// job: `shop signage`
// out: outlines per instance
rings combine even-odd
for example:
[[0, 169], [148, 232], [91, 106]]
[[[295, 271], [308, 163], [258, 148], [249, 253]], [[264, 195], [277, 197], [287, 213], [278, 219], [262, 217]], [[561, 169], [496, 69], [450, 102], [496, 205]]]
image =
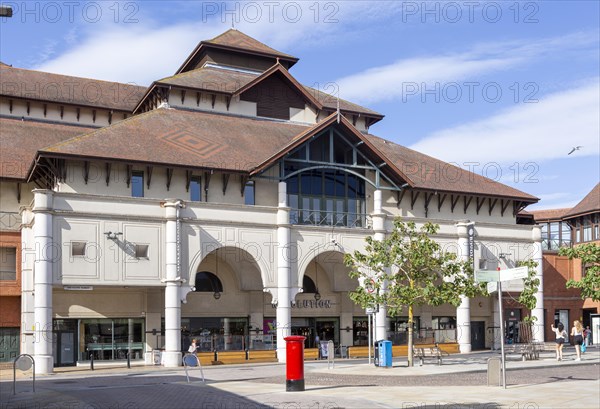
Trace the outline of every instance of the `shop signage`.
[[474, 267], [475, 254], [475, 250], [474, 231], [474, 227], [471, 223], [469, 226], [467, 230], [468, 236], [468, 254], [470, 259], [473, 264], [473, 268]]
[[68, 286], [63, 286], [64, 290], [77, 291], [91, 291], [93, 290], [93, 286], [75, 285], [72, 285]]
[[[295, 303], [291, 302], [291, 308], [302, 309], [331, 309], [331, 300], [299, 300]], [[272, 308], [276, 308], [276, 305], [272, 305]]]

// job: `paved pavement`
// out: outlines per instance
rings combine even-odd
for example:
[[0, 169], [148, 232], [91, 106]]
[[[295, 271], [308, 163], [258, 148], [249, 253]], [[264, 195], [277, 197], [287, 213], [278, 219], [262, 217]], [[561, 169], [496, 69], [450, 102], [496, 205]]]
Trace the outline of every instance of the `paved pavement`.
[[502, 408], [518, 409], [553, 408], [600, 408], [600, 349], [590, 348], [581, 361], [574, 361], [574, 351], [567, 349], [564, 362], [557, 362], [551, 353], [543, 353], [540, 360], [522, 362], [512, 355], [507, 362], [507, 388], [487, 386], [486, 362], [488, 358], [500, 356], [491, 352], [456, 355], [446, 358], [442, 366], [437, 366], [434, 361], [426, 361], [424, 366], [407, 367], [406, 359], [395, 359], [393, 368], [377, 368], [361, 360], [337, 360], [334, 368], [329, 368], [325, 361], [305, 363], [306, 392], [285, 392], [285, 364], [230, 365], [205, 367], [206, 383], [201, 382], [199, 369], [189, 370], [193, 381], [187, 384], [184, 370], [158, 367], [104, 368], [92, 372], [86, 368], [66, 368], [57, 370], [56, 374], [36, 377], [36, 393], [31, 392], [32, 381], [29, 373], [19, 374], [16, 395], [12, 394], [12, 371], [0, 370], [0, 408], [100, 408], [104, 409], [139, 408], [294, 408], [326, 409], [343, 408], [483, 408], [487, 409]]

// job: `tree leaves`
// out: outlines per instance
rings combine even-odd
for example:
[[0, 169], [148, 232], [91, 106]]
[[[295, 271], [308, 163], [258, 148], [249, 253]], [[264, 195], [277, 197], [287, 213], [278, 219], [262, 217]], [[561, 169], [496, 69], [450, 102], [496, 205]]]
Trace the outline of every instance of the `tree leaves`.
[[576, 258], [581, 259], [582, 265], [585, 269], [585, 273], [580, 281], [576, 281], [572, 279], [568, 280], [566, 284], [566, 288], [577, 288], [581, 290], [581, 298], [584, 299], [590, 298], [594, 301], [600, 301], [600, 246], [595, 243], [589, 243], [570, 248], [561, 248], [558, 255], [566, 256], [570, 259]]

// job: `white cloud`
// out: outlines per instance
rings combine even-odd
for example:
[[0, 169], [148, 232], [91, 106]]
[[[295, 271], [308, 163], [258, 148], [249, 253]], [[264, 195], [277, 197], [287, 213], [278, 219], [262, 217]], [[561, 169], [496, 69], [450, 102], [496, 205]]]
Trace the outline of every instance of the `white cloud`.
[[[426, 89], [434, 89], [435, 84], [472, 80], [478, 77], [513, 68], [539, 56], [555, 53], [559, 50], [584, 48], [597, 43], [597, 32], [593, 33], [576, 33], [558, 38], [549, 38], [536, 41], [528, 40], [479, 44], [464, 52], [437, 56], [425, 56], [400, 60], [388, 65], [370, 68], [364, 71], [335, 80], [339, 87], [340, 97], [364, 104], [400, 99], [404, 101]], [[469, 89], [461, 84], [461, 88]]]
[[[139, 23], [116, 25], [103, 21], [98, 24], [82, 24], [65, 35], [66, 49], [62, 54], [40, 60], [35, 69], [63, 74], [147, 85], [153, 81], [173, 74], [183, 61], [200, 41], [212, 38], [230, 28], [232, 16], [219, 11], [206, 21], [206, 14], [197, 3], [188, 7], [186, 15], [195, 19], [163, 26], [150, 16], [139, 15]], [[317, 14], [314, 2], [288, 2], [303, 8], [296, 23], [295, 6], [285, 9], [285, 3], [277, 3], [272, 21], [267, 7], [260, 2], [252, 3], [261, 7], [261, 19], [256, 21], [251, 9], [245, 10], [241, 1], [230, 5], [215, 2], [210, 4], [232, 10], [237, 6], [239, 13], [236, 18], [235, 28], [283, 52], [288, 52], [297, 45], [322, 44], [326, 41], [344, 41], [348, 38], [339, 34], [349, 28], [338, 21], [351, 24], [365, 19], [365, 11], [374, 9], [369, 2], [330, 2], [335, 8], [321, 4]], [[397, 7], [392, 2], [366, 14], [373, 20], [392, 14]]]
[[538, 161], [565, 158], [573, 146], [581, 145], [583, 148], [569, 156], [570, 160], [577, 161], [577, 157], [600, 154], [600, 82], [596, 79], [586, 85], [570, 90], [552, 94], [540, 99], [538, 103], [523, 104], [506, 110], [490, 117], [433, 133], [410, 147], [443, 160], [461, 163], [476, 161], [481, 163], [490, 162], [506, 163]]

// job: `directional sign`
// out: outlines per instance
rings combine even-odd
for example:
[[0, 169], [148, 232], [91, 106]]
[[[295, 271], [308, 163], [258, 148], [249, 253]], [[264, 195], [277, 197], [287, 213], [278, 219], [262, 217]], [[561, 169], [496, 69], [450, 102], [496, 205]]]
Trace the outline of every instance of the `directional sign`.
[[521, 267], [504, 270], [501, 271], [500, 277], [500, 281], [508, 281], [518, 279], [523, 279], [528, 277], [528, 267], [524, 266], [526, 267]]
[[489, 270], [477, 270], [475, 273], [475, 280], [478, 282], [494, 282], [499, 281], [500, 272], [499, 271]]
[[487, 285], [487, 290], [489, 294], [491, 294], [497, 291], [498, 287], [498, 283], [496, 282], [488, 282]]

